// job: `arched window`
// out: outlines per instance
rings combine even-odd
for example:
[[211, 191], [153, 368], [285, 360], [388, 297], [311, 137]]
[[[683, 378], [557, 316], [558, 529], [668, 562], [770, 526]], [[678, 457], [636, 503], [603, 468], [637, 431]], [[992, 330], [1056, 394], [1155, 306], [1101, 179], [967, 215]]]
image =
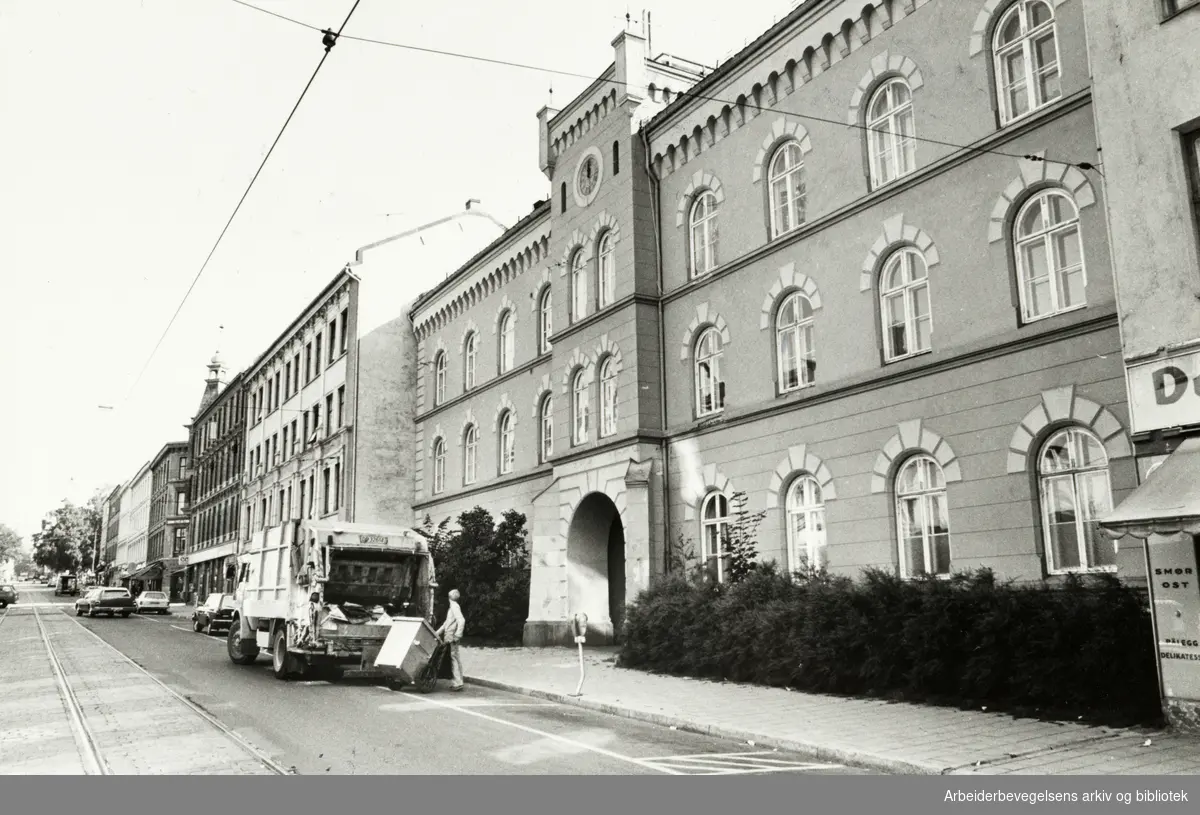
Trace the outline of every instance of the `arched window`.
[[499, 451], [500, 455], [499, 468], [501, 474], [512, 473], [515, 457], [515, 441], [513, 411], [505, 411], [499, 422]]
[[1044, 106], [1061, 96], [1062, 91], [1053, 5], [1045, 0], [1019, 0], [1003, 16], [996, 28], [994, 46], [995, 70], [1002, 123], [1006, 124]]
[[1074, 571], [1115, 569], [1116, 563], [1116, 543], [1103, 534], [1096, 521], [1111, 509], [1111, 487], [1107, 456], [1102, 443], [1092, 432], [1080, 427], [1070, 427], [1054, 433], [1043, 446], [1038, 463], [1041, 510], [1050, 572], [1060, 573]]
[[720, 492], [711, 492], [703, 501], [701, 515], [703, 550], [703, 566], [709, 575], [718, 582], [723, 582], [727, 574], [729, 554], [728, 548], [729, 502], [725, 495]]
[[701, 335], [696, 345], [695, 358], [695, 377], [697, 396], [697, 412], [699, 416], [715, 414], [723, 409], [725, 388], [721, 373], [721, 360], [723, 353], [722, 341], [719, 331], [715, 328], [708, 328]]
[[915, 170], [915, 130], [911, 91], [904, 79], [895, 78], [885, 82], [873, 95], [867, 109], [867, 119], [870, 165], [872, 185], [878, 188]]
[[463, 485], [468, 485], [476, 482], [477, 472], [477, 451], [478, 437], [476, 425], [472, 424], [467, 427], [464, 436]]
[[812, 475], [804, 474], [795, 479], [788, 491], [786, 501], [788, 550], [790, 567], [794, 571], [802, 571], [807, 568], [823, 569], [827, 561], [825, 553], [826, 541], [824, 504], [820, 485]]
[[539, 317], [538, 322], [539, 337], [538, 342], [539, 353], [548, 353], [551, 349], [550, 338], [552, 334], [552, 291], [550, 286], [546, 286], [539, 301], [538, 310]]
[[603, 308], [611, 304], [614, 300], [615, 282], [615, 270], [614, 243], [611, 231], [607, 231], [598, 243], [597, 262], [599, 293], [599, 307]]
[[931, 313], [926, 263], [922, 254], [911, 247], [905, 247], [895, 252], [888, 260], [881, 276], [880, 295], [886, 360], [890, 362], [930, 350], [931, 332]]
[[540, 446], [540, 460], [544, 463], [550, 460], [553, 453], [553, 405], [551, 396], [547, 395], [542, 401], [539, 418]]
[[804, 223], [806, 194], [802, 154], [798, 143], [790, 141], [778, 149], [772, 158], [768, 175], [769, 179], [772, 237], [777, 237], [795, 229]]
[[501, 318], [499, 326], [499, 373], [505, 373], [513, 367], [515, 362], [515, 322], [512, 311], [505, 311]]
[[917, 455], [905, 463], [897, 474], [895, 484], [896, 508], [901, 576], [907, 578], [925, 575], [949, 575], [951, 562], [949, 515], [944, 474], [938, 462], [928, 455]]
[[584, 254], [581, 248], [573, 254], [570, 263], [571, 272], [570, 276], [572, 303], [572, 320], [576, 322], [587, 315], [587, 272]]
[[693, 278], [713, 270], [718, 264], [718, 230], [717, 215], [719, 203], [715, 194], [710, 189], [698, 194], [692, 206], [689, 221], [691, 271]]
[[467, 391], [475, 387], [476, 381], [477, 337], [476, 332], [471, 332], [467, 338], [464, 349], [464, 386]]
[[1060, 190], [1046, 190], [1037, 194], [1024, 205], [1017, 217], [1014, 234], [1015, 253], [1020, 281], [1020, 296], [1023, 320], [1032, 321], [1086, 305], [1086, 275], [1079, 226], [1078, 212], [1072, 199]]
[[439, 405], [443, 403], [446, 397], [447, 363], [446, 354], [443, 352], [439, 352], [436, 357], [434, 362], [435, 380], [435, 396], [434, 401], [435, 405]]
[[601, 368], [600, 383], [601, 418], [600, 437], [616, 434], [618, 402], [616, 366], [611, 355], [604, 362]]
[[588, 423], [588, 389], [582, 368], [574, 376], [572, 383], [572, 406], [573, 438], [574, 444], [581, 444], [586, 442], [589, 434]]
[[814, 383], [816, 365], [813, 332], [813, 311], [809, 298], [797, 292], [786, 297], [778, 310], [776, 320], [777, 359], [780, 392], [788, 392]]
[[444, 491], [445, 485], [445, 458], [446, 448], [444, 439], [439, 438], [434, 441], [433, 450], [433, 493], [438, 494]]

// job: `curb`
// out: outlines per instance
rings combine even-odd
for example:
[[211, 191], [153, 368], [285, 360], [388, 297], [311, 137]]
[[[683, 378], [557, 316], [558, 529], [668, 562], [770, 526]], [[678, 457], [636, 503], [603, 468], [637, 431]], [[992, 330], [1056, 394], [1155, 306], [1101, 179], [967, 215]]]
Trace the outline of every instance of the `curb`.
[[890, 774], [917, 775], [945, 775], [954, 768], [915, 763], [853, 750], [848, 750], [790, 739], [781, 739], [718, 725], [700, 723], [667, 715], [642, 711], [609, 703], [593, 701], [558, 693], [533, 689], [478, 677], [464, 676], [464, 682], [483, 687], [514, 693], [671, 728], [682, 731], [746, 742], [753, 741], [754, 745], [806, 753], [824, 761]]

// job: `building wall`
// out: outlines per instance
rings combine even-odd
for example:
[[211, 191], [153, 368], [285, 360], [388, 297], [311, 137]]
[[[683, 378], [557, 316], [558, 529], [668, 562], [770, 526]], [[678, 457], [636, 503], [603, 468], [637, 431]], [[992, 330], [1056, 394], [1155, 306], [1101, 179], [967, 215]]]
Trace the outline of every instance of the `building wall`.
[[1200, 86], [1195, 79], [1200, 68], [1200, 8], [1192, 7], [1164, 21], [1162, 3], [1154, 2], [1129, 3], [1124, 0], [1089, 0], [1086, 4], [1096, 114], [1107, 188], [1126, 357], [1152, 355], [1161, 348], [1200, 341], [1200, 250], [1200, 240], [1184, 150], [1184, 136], [1200, 130]]

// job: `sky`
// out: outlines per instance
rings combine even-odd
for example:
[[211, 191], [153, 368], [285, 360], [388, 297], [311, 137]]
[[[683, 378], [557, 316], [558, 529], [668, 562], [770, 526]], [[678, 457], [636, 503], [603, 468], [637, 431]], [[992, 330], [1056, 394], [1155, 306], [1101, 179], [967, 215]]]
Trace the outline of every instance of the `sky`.
[[[470, 199], [509, 226], [550, 193], [538, 166], [536, 111], [551, 102], [560, 109], [589, 83], [549, 71], [596, 76], [613, 61], [612, 41], [631, 14], [637, 32], [644, 8], [606, 0], [587, 2], [461, 0], [452, 4], [361, 0], [343, 34], [537, 66], [531, 70], [343, 39], [332, 51], [228, 232], [152, 358], [152, 352], [323, 53], [321, 34], [227, 0], [4, 0], [0, 5], [0, 153], [7, 161], [0, 194], [0, 298], [9, 328], [1, 345], [0, 425], [8, 429], [0, 485], [0, 520], [28, 537], [63, 499], [79, 503], [130, 478], [169, 441], [186, 439], [185, 426], [198, 406], [208, 361], [218, 347], [231, 373], [250, 365], [361, 246], [456, 212]], [[790, 0], [744, 0], [736, 4], [661, 0], [652, 6], [651, 48], [714, 66], [792, 9]], [[500, 233], [478, 225], [462, 231], [442, 230], [431, 241], [405, 240], [388, 257], [413, 274], [413, 297], [434, 284]], [[265, 9], [320, 27], [339, 27], [355, 0], [248, 0]]]

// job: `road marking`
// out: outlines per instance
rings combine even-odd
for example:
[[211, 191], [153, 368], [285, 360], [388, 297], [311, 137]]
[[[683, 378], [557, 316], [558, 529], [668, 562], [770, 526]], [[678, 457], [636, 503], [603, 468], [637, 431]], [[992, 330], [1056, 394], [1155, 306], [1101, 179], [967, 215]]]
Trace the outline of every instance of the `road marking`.
[[784, 757], [774, 752], [761, 751], [755, 752], [718, 753], [658, 757], [645, 760], [655, 765], [675, 768], [685, 775], [737, 775], [839, 769], [844, 765], [821, 763]]
[[[550, 704], [519, 702], [511, 702], [500, 700], [478, 699], [466, 699], [453, 705], [456, 709], [486, 707], [509, 707], [542, 708], [557, 707], [557, 705]], [[379, 710], [403, 712], [437, 709], [437, 706], [425, 700], [392, 704], [380, 705]]]
[[423, 700], [424, 703], [441, 707], [510, 727], [538, 736], [568, 745], [579, 750], [592, 752], [662, 773], [676, 775], [684, 774], [672, 768], [660, 766], [647, 761], [618, 753], [596, 745], [589, 744], [556, 734], [540, 730], [453, 704], [435, 699], [428, 698]]

